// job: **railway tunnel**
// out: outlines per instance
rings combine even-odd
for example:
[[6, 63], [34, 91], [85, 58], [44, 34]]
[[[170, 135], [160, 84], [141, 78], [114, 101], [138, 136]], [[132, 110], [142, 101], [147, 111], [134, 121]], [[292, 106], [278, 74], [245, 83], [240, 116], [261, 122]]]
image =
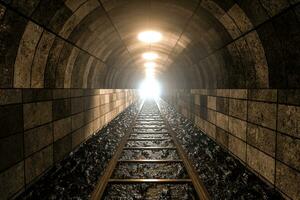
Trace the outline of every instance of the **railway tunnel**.
[[0, 0], [0, 199], [185, 199], [300, 199], [300, 5], [299, 0]]

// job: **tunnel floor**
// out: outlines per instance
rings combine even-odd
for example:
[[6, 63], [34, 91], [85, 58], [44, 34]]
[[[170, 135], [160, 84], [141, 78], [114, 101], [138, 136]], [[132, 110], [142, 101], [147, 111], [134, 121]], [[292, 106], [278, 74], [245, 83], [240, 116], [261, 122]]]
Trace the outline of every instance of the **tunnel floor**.
[[[162, 115], [182, 147], [186, 154], [188, 159], [192, 161], [195, 170], [206, 189], [211, 199], [283, 199], [280, 193], [260, 179], [229, 153], [199, 130], [193, 126], [192, 122], [183, 117], [170, 106], [161, 100], [157, 101], [146, 101], [142, 107], [140, 103], [136, 103], [128, 108], [104, 128], [71, 153], [61, 162], [57, 164], [51, 169], [38, 181], [16, 199], [90, 199], [101, 181], [98, 177], [104, 176], [113, 159], [127, 133], [131, 128], [133, 120], [135, 125], [118, 159], [124, 162], [117, 162], [109, 180], [132, 179], [166, 179], [187, 180], [176, 184], [172, 182], [126, 183], [120, 181], [110, 182], [106, 185], [102, 199], [199, 199], [191, 180], [190, 173], [186, 171], [186, 165], [178, 161], [182, 158], [174, 147], [174, 142], [168, 134], [162, 118], [158, 116], [158, 104]], [[157, 163], [145, 162], [139, 163], [131, 162], [136, 159], [143, 160], [163, 160], [169, 162]]]

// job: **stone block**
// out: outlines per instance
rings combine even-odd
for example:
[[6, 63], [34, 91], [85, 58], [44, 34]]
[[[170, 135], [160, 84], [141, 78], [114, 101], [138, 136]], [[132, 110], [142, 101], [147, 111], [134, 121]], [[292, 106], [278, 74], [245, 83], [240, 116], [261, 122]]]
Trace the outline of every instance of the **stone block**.
[[296, 169], [300, 171], [300, 139], [293, 138], [282, 134], [278, 133], [277, 138], [277, 151], [276, 153], [277, 159]]
[[253, 169], [257, 172], [263, 177], [271, 183], [274, 184], [275, 166], [275, 159], [260, 151], [256, 149], [249, 145], [247, 145], [247, 164]]
[[85, 139], [85, 135], [84, 128], [81, 128], [72, 133], [72, 149], [73, 149], [83, 142]]
[[273, 89], [251, 89], [253, 90], [248, 90], [249, 99], [252, 100], [262, 101], [271, 102], [277, 102], [277, 90]]
[[25, 103], [41, 101], [47, 101], [52, 100], [52, 90], [48, 89], [23, 89], [23, 102]]
[[71, 113], [73, 114], [78, 113], [84, 111], [85, 99], [84, 97], [79, 97], [81, 98], [72, 98], [71, 101]]
[[255, 102], [250, 102], [252, 101], [248, 102], [248, 121], [253, 123], [267, 127], [275, 130], [276, 128], [276, 113], [277, 107], [276, 109], [276, 104], [271, 103]]
[[61, 99], [59, 100], [54, 100], [53, 103], [53, 120], [58, 120], [67, 117], [71, 115], [71, 100], [69, 99]]
[[24, 121], [24, 128], [25, 130], [31, 128], [44, 124], [48, 123], [48, 122], [52, 121], [52, 102], [39, 102], [37, 103], [33, 103], [25, 104], [23, 105]]
[[0, 141], [0, 171], [4, 170], [5, 169], [22, 160], [23, 158], [23, 134], [21, 133], [19, 134], [13, 135], [5, 138], [1, 138]]
[[71, 90], [69, 89], [54, 89], [53, 92], [53, 99], [61, 99], [70, 98], [71, 92]]
[[72, 131], [73, 131], [83, 126], [84, 124], [84, 112], [77, 114], [72, 116], [71, 118], [72, 122]]
[[228, 115], [229, 111], [229, 100], [228, 98], [218, 97], [217, 97], [216, 101], [216, 105], [217, 111]]
[[24, 162], [21, 162], [17, 164], [3, 172], [0, 173], [0, 195], [1, 193], [0, 199], [9, 199], [16, 193], [24, 187]]
[[216, 117], [216, 125], [221, 128], [227, 131], [228, 131], [228, 124], [229, 126], [228, 120], [228, 116], [218, 112], [216, 114], [217, 119]]
[[20, 89], [0, 89], [0, 105], [12, 104], [21, 103], [22, 101], [22, 93]]
[[279, 13], [283, 10], [287, 8], [288, 6], [289, 8], [289, 4], [288, 1], [284, 0], [278, 0], [274, 1], [274, 0], [273, 1], [267, 0], [260, 0], [260, 1], [262, 5], [266, 10], [268, 14], [272, 17]]
[[281, 89], [283, 90], [278, 90], [278, 103], [287, 104], [300, 105], [300, 89]]
[[5, 137], [10, 135], [16, 133], [23, 131], [23, 123], [22, 110], [22, 106], [21, 104], [19, 105], [13, 105], [1, 106], [0, 109], [0, 125], [1, 129], [0, 133], [0, 137]]
[[52, 145], [32, 155], [25, 160], [25, 174], [26, 184], [28, 184], [33, 181], [33, 180], [39, 176], [53, 164], [53, 147]]
[[240, 119], [247, 120], [247, 101], [243, 100], [231, 99], [229, 99], [229, 115], [236, 117]]
[[72, 148], [72, 136], [71, 134], [59, 140], [54, 143], [54, 162], [57, 162], [61, 160], [70, 152], [71, 152]]
[[230, 96], [231, 98], [242, 99], [247, 99], [247, 90], [245, 89], [230, 89]]
[[246, 136], [247, 122], [245, 121], [230, 117], [229, 118], [229, 132], [239, 138], [243, 140], [244, 141], [246, 140]]
[[293, 199], [298, 199], [300, 195], [300, 173], [287, 166], [282, 163], [278, 161], [276, 161], [276, 187], [277, 187], [284, 192], [288, 196]]
[[269, 129], [264, 128], [253, 124], [248, 123], [247, 130], [247, 140], [248, 144], [250, 144], [255, 147], [274, 157], [275, 157], [276, 136], [276, 132]]
[[244, 162], [246, 162], [246, 143], [239, 139], [233, 136], [229, 135], [228, 146], [229, 150], [236, 156], [241, 160]]
[[216, 97], [208, 96], [207, 101], [207, 107], [213, 110], [216, 110]]
[[72, 117], [67, 117], [69, 118], [66, 118], [53, 122], [54, 132], [54, 141], [58, 140], [58, 139], [62, 138], [71, 132], [72, 127], [71, 118]]
[[277, 125], [278, 131], [279, 131], [295, 137], [300, 138], [300, 107], [298, 106], [294, 106], [278, 105], [278, 127]]
[[207, 120], [212, 123], [215, 124], [216, 122], [216, 111], [212, 110], [207, 110]]
[[217, 142], [227, 149], [228, 147], [228, 140], [229, 136], [227, 132], [222, 129], [218, 128], [216, 130], [216, 134], [215, 138]]
[[26, 157], [38, 151], [44, 147], [52, 143], [53, 141], [53, 133], [52, 124], [48, 124], [37, 128], [32, 129], [28, 131], [24, 132], [24, 147], [25, 155]]

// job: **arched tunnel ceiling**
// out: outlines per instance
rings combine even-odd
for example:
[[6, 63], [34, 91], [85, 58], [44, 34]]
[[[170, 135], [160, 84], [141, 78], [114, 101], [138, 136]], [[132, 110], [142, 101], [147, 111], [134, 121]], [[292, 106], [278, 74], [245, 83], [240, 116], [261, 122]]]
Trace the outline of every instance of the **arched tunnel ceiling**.
[[[1, 0], [0, 11], [1, 50], [0, 79], [0, 88], [128, 88], [135, 87], [144, 76], [142, 53], [150, 50], [158, 53], [157, 77], [167, 86], [181, 88], [282, 88], [287, 87], [298, 88], [300, 81], [300, 24], [300, 11], [299, 0], [160, 0], [7, 0]], [[160, 31], [163, 35], [163, 40], [150, 46], [137, 40], [138, 33], [150, 29]]]

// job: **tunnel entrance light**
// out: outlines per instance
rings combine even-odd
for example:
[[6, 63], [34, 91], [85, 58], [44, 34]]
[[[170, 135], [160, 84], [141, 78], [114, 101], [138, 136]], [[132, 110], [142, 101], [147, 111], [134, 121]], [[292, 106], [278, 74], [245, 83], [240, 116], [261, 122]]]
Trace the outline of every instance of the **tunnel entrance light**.
[[145, 31], [138, 34], [138, 39], [143, 42], [148, 43], [154, 43], [159, 42], [162, 38], [162, 34], [160, 32], [154, 31]]
[[149, 60], [154, 60], [158, 58], [158, 55], [156, 53], [152, 52], [146, 52], [148, 53], [144, 53], [142, 56], [144, 59]]
[[143, 65], [147, 68], [154, 68], [156, 65], [156, 63], [152, 62], [148, 62]]
[[139, 94], [141, 98], [146, 99], [155, 99], [159, 98], [161, 91], [161, 89], [158, 81], [153, 78], [146, 78], [141, 84], [139, 88]]

